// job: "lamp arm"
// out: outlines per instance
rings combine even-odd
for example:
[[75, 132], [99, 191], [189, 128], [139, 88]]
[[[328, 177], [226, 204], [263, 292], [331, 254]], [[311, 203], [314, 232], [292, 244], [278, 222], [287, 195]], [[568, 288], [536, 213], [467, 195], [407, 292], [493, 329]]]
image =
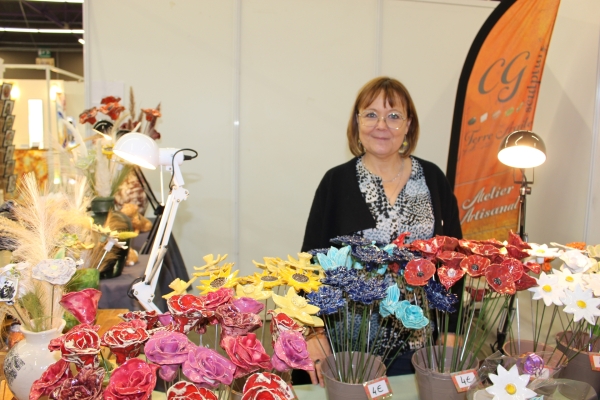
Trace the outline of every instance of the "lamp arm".
[[145, 271], [144, 277], [139, 281], [133, 284], [130, 291], [138, 300], [145, 309], [149, 311], [153, 310], [160, 314], [162, 312], [153, 302], [155, 295], [155, 291], [162, 266], [164, 256], [166, 253], [174, 222], [178, 208], [182, 201], [187, 199], [189, 192], [181, 186], [173, 186], [167, 200], [163, 214], [153, 242], [152, 248]]

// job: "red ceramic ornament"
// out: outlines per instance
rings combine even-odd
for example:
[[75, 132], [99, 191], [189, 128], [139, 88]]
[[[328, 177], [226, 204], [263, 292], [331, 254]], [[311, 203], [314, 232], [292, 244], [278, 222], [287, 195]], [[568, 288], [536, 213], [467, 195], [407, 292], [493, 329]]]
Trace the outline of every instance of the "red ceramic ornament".
[[532, 260], [530, 260], [523, 263], [524, 268], [536, 274], [540, 274], [541, 270], [541, 265], [538, 263]]
[[504, 265], [496, 264], [491, 264], [487, 269], [485, 274], [486, 280], [492, 289], [498, 293], [503, 294], [515, 294], [516, 290], [515, 284], [510, 270], [508, 266]]
[[439, 279], [442, 285], [448, 290], [458, 281], [464, 276], [465, 272], [462, 268], [455, 268], [444, 265], [439, 267], [437, 271]]
[[519, 260], [511, 258], [505, 258], [501, 263], [502, 266], [506, 266], [509, 268], [513, 281], [516, 281], [520, 279], [523, 274], [524, 270], [522, 263]]
[[80, 323], [89, 324], [93, 323], [96, 318], [97, 309], [99, 300], [102, 294], [100, 291], [92, 288], [87, 288], [80, 291], [68, 293], [64, 294], [59, 303], [76, 318]]
[[438, 248], [438, 252], [451, 251], [455, 251], [458, 246], [458, 239], [452, 237], [446, 236], [436, 236], [430, 240], [433, 246]]
[[460, 265], [461, 261], [466, 257], [464, 254], [453, 251], [443, 251], [437, 255], [437, 259], [441, 262], [446, 266], [452, 268], [461, 268]]
[[537, 281], [532, 277], [525, 273], [523, 273], [520, 279], [516, 281], [515, 282], [515, 287], [517, 291], [521, 291], [526, 290], [537, 285]]
[[482, 256], [478, 255], [471, 255], [461, 260], [460, 266], [472, 277], [478, 277], [483, 275], [490, 264], [490, 260]]
[[408, 262], [405, 268], [405, 277], [406, 281], [409, 285], [416, 286], [425, 286], [430, 278], [433, 276], [436, 270], [435, 265], [431, 262], [425, 259], [419, 259], [417, 260], [412, 260]]
[[279, 400], [288, 400], [296, 397], [291, 388], [282, 378], [277, 375], [267, 372], [257, 373], [250, 376], [246, 382], [243, 389], [243, 395], [242, 400], [262, 400], [266, 399]]
[[181, 381], [176, 383], [168, 389], [167, 394], [167, 400], [217, 400], [218, 398], [215, 393], [208, 389], [204, 388], [199, 388], [191, 382]]

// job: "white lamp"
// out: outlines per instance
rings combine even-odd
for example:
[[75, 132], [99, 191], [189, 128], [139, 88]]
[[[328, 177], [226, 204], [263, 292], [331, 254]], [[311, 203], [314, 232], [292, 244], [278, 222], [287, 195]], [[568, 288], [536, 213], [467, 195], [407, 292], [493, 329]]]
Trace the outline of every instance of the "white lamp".
[[114, 154], [127, 161], [144, 168], [155, 169], [160, 165], [173, 173], [173, 184], [165, 205], [151, 250], [144, 276], [136, 280], [132, 285], [130, 291], [139, 301], [146, 310], [153, 310], [161, 314], [160, 309], [153, 303], [155, 290], [170, 236], [178, 207], [182, 201], [187, 199], [189, 192], [183, 188], [184, 183], [179, 166], [185, 161], [196, 157], [184, 156], [183, 151], [192, 149], [158, 148], [156, 142], [148, 136], [140, 133], [127, 133], [116, 142], [113, 150]]
[[504, 164], [511, 167], [524, 169], [537, 167], [545, 162], [546, 158], [546, 149], [543, 140], [536, 134], [530, 131], [519, 130], [511, 133], [502, 141], [498, 154], [498, 159]]

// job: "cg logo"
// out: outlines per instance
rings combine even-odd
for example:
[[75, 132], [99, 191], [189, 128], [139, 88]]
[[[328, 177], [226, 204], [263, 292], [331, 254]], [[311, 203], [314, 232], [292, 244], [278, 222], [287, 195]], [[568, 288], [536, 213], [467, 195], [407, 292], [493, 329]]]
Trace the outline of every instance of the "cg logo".
[[[500, 83], [505, 86], [498, 91], [498, 96], [497, 98], [499, 102], [508, 102], [516, 93], [518, 88], [521, 83], [526, 67], [526, 63], [518, 63], [517, 61], [520, 59], [528, 60], [530, 56], [530, 51], [523, 51], [515, 56], [514, 58], [507, 63], [505, 59], [501, 58], [492, 63], [488, 69], [483, 74], [479, 82], [478, 89], [479, 93], [483, 94], [487, 94], [493, 91], [498, 85]], [[500, 81], [492, 82], [488, 82], [488, 76], [493, 70], [498, 68], [501, 69]], [[519, 69], [518, 69], [520, 65], [524, 65]]]

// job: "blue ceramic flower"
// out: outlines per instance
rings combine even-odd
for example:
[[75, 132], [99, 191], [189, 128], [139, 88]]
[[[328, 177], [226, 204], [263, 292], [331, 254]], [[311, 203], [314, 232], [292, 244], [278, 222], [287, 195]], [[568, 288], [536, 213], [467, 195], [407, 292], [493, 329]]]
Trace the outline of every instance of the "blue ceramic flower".
[[347, 302], [342, 298], [343, 293], [341, 289], [324, 285], [319, 288], [319, 291], [308, 293], [306, 296], [309, 303], [320, 308], [318, 315], [328, 315], [337, 312], [339, 308], [343, 307]]
[[321, 266], [325, 271], [340, 267], [352, 268], [352, 260], [349, 255], [351, 250], [351, 246], [346, 246], [339, 249], [332, 247], [327, 251], [327, 254], [317, 254], [318, 261]]
[[310, 254], [314, 257], [318, 255], [319, 254], [326, 254], [329, 250], [329, 248], [321, 248], [317, 249], [313, 249], [305, 252], [309, 254]]
[[388, 287], [387, 290], [387, 296], [380, 303], [379, 315], [384, 318], [395, 314], [398, 304], [400, 297], [400, 290], [396, 284]]
[[380, 300], [386, 296], [387, 287], [389, 286], [389, 282], [387, 280], [375, 278], [367, 279], [363, 278], [355, 281], [354, 284], [346, 289], [349, 298], [354, 301], [365, 304], [371, 304], [373, 301]]
[[344, 267], [340, 267], [326, 271], [325, 272], [325, 278], [321, 279], [321, 282], [326, 285], [344, 288], [353, 285], [355, 281], [361, 280], [358, 275], [358, 270], [352, 269], [348, 269]]
[[439, 310], [444, 312], [448, 312], [452, 313], [456, 311], [456, 307], [454, 306], [458, 301], [458, 297], [456, 294], [450, 293], [439, 283], [431, 279], [428, 283], [424, 288], [429, 304], [430, 308]]
[[385, 251], [374, 245], [370, 245], [366, 246], [358, 246], [354, 247], [352, 251], [352, 255], [361, 262], [364, 266], [366, 271], [382, 270], [381, 275], [387, 269], [387, 265], [391, 260], [390, 255]]
[[344, 246], [346, 245], [355, 246], [362, 245], [360, 246], [369, 245], [373, 242], [372, 241], [361, 236], [355, 235], [346, 235], [342, 236], [339, 236], [329, 241], [335, 244]]
[[407, 328], [412, 329], [421, 329], [429, 324], [429, 320], [424, 316], [422, 308], [416, 305], [412, 305], [408, 300], [404, 300], [400, 302], [395, 314], [397, 318], [401, 320], [403, 325]]

